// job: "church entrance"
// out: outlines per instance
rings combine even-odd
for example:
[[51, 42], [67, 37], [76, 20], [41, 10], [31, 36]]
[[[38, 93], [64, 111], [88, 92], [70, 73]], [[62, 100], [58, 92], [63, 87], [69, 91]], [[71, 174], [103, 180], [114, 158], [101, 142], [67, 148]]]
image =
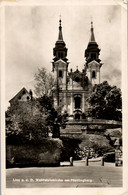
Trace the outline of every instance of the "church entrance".
[[75, 109], [80, 109], [81, 107], [81, 98], [79, 97], [75, 97]]
[[76, 113], [78, 114], [75, 114], [75, 118], [76, 120], [80, 120], [80, 114]]

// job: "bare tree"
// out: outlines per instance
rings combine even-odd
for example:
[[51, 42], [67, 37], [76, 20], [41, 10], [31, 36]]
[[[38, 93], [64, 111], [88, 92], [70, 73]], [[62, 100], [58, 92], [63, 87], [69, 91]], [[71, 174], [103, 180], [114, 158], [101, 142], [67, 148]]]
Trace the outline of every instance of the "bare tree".
[[55, 79], [53, 75], [52, 74], [47, 72], [46, 68], [42, 67], [43, 68], [38, 68], [38, 70], [36, 74], [35, 75], [35, 82], [36, 80], [35, 89], [35, 94], [39, 97], [43, 96], [44, 95], [50, 96], [49, 95], [51, 94], [53, 87], [54, 89], [55, 83]]

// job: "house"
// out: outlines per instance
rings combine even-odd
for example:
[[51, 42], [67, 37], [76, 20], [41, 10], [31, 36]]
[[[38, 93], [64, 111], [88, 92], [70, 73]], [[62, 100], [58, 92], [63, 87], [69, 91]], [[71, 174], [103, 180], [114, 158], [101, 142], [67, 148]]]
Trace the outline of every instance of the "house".
[[10, 105], [11, 106], [15, 104], [17, 104], [17, 102], [25, 102], [32, 99], [32, 92], [30, 89], [29, 93], [25, 88], [23, 88], [9, 101]]

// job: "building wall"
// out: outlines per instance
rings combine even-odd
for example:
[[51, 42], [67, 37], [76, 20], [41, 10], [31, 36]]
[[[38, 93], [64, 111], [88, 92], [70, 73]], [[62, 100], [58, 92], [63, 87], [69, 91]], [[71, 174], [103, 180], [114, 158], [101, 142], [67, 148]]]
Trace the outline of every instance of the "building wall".
[[[88, 110], [88, 106], [87, 99], [90, 93], [90, 90], [85, 90], [81, 89], [77, 90], [73, 89], [71, 91], [71, 89], [69, 90], [61, 90], [63, 91], [59, 92], [59, 96], [58, 94], [54, 94], [54, 106], [57, 108], [58, 105], [57, 104], [58, 100], [56, 99], [59, 98], [59, 106], [61, 109], [61, 110], [63, 114], [66, 110], [68, 112], [69, 116], [73, 116], [75, 115], [75, 111], [78, 110], [81, 114], [83, 113], [87, 114], [86, 113]], [[80, 103], [80, 109], [76, 109], [75, 106], [75, 97], [78, 97], [76, 96], [80, 97], [81, 102]]]

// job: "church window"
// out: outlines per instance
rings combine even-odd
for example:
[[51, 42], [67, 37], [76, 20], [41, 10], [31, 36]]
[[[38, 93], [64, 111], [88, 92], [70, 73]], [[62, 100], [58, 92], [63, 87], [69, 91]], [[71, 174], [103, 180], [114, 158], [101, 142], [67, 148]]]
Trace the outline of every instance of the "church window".
[[19, 101], [21, 98], [21, 96], [19, 96]]
[[59, 70], [59, 77], [63, 78], [61, 77], [63, 77], [62, 70]]
[[27, 96], [27, 100], [29, 100], [29, 96]]
[[91, 53], [91, 59], [96, 59], [96, 53]]
[[75, 109], [80, 109], [81, 102], [81, 98], [80, 97], [76, 97], [75, 100]]
[[92, 78], [96, 78], [96, 72], [94, 71], [92, 71]]
[[63, 58], [63, 53], [61, 53], [61, 58]]
[[77, 82], [81, 81], [80, 80], [79, 77], [76, 77], [75, 80]]
[[58, 58], [63, 58], [63, 53], [62, 52], [58, 52]]

